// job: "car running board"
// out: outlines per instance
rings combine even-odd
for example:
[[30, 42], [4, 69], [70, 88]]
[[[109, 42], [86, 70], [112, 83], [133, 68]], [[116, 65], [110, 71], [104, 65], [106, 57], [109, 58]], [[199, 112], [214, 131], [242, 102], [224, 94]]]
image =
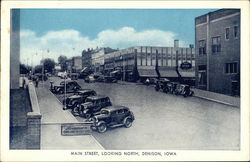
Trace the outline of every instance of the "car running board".
[[125, 124], [117, 124], [109, 126], [110, 128], [122, 126]]

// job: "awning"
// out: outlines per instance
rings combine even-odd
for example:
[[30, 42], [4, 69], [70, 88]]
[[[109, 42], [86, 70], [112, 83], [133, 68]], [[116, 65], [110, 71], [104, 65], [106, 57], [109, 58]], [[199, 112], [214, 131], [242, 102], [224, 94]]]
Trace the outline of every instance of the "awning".
[[158, 77], [158, 76], [155, 69], [138, 69], [139, 76], [142, 77]]
[[195, 76], [195, 72], [193, 71], [181, 71], [180, 74], [182, 77], [187, 77], [194, 78]]
[[178, 77], [178, 75], [176, 71], [171, 69], [161, 69], [160, 71], [159, 69], [160, 76], [163, 77]]

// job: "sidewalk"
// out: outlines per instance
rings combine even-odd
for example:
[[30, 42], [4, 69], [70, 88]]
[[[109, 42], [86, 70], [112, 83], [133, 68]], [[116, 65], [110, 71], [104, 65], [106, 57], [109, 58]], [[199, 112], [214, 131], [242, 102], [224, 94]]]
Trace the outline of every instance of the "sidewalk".
[[37, 96], [41, 114], [42, 115], [41, 124], [41, 149], [84, 149], [88, 150], [93, 149], [97, 150], [104, 149], [96, 140], [92, 135], [76, 136], [62, 136], [61, 133], [61, 123], [78, 123], [77, 119], [67, 110], [66, 111], [62, 110], [63, 105], [59, 102], [55, 96], [45, 87], [43, 88], [41, 84], [40, 87], [36, 88]]
[[196, 89], [192, 89], [194, 92], [194, 96], [200, 98], [208, 100], [219, 103], [232, 106], [237, 107], [239, 108], [240, 106], [240, 97], [235, 97], [221, 94], [207, 91]]

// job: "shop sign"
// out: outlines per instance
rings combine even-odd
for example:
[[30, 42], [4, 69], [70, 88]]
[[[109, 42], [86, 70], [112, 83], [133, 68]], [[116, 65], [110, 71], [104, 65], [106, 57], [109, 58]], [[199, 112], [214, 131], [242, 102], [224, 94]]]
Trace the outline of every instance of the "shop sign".
[[187, 70], [192, 68], [192, 64], [188, 62], [183, 62], [182, 64], [181, 62], [180, 68], [184, 70]]

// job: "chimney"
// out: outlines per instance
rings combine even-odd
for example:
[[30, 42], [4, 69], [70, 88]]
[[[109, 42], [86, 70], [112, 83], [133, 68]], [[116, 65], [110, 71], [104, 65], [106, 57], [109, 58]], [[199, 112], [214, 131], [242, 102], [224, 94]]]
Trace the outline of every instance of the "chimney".
[[174, 40], [174, 48], [178, 48], [179, 46], [179, 40]]

